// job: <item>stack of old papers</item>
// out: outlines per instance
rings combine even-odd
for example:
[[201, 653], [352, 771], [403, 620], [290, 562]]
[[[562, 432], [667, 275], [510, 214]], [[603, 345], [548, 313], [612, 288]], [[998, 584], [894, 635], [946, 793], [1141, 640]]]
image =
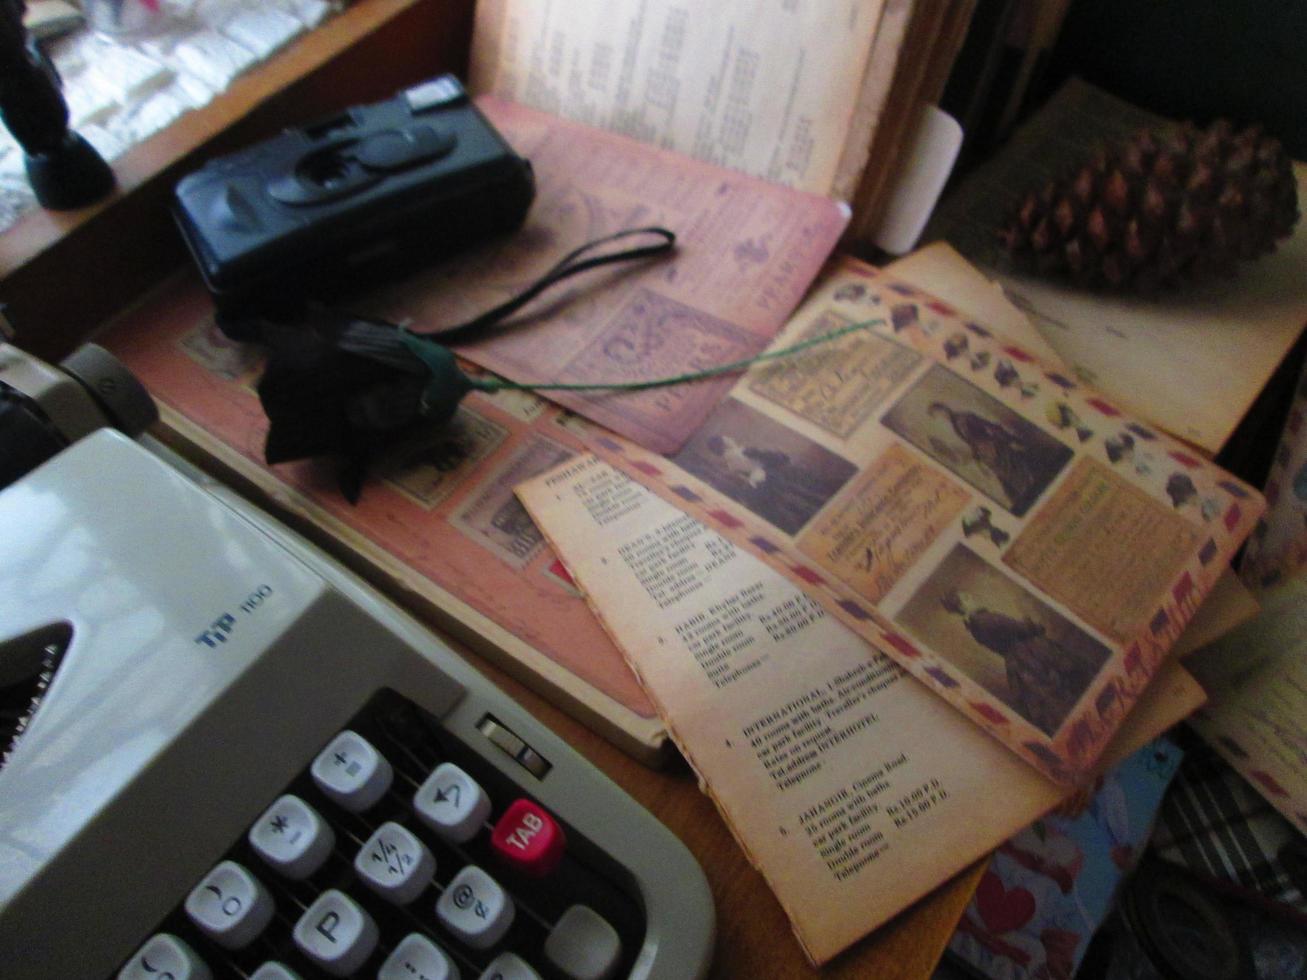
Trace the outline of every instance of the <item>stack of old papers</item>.
[[[860, 322], [867, 331], [747, 372], [679, 452], [669, 458], [597, 429], [586, 438], [596, 452], [520, 486], [517, 492], [630, 662], [737, 837], [773, 887], [810, 959], [824, 961], [1041, 815], [1071, 790], [1201, 705], [1202, 689], [1168, 654], [1210, 637], [1250, 611], [1245, 593], [1229, 579], [1228, 562], [1263, 509], [1257, 493], [1034, 354], [1051, 354], [999, 292], [947, 249], [935, 249], [883, 274], [850, 259], [836, 261], [776, 341], [776, 348]], [[1201, 607], [1211, 617], [1196, 640], [1180, 637]], [[906, 275], [954, 289], [948, 302], [926, 292]], [[1221, 604], [1201, 606], [1220, 580]]]
[[[850, 260], [837, 261], [796, 314], [772, 301], [779, 279], [794, 303], [839, 233], [833, 204], [739, 177], [756, 203], [769, 187], [781, 196], [745, 219], [691, 235], [675, 259], [576, 290], [469, 357], [518, 359], [512, 373], [532, 381], [559, 367], [611, 380], [613, 371], [661, 373], [680, 350], [702, 367], [860, 322], [858, 331], [734, 378], [716, 397], [674, 388], [576, 403], [588, 421], [524, 393], [471, 394], [447, 428], [418, 435], [384, 462], [356, 508], [339, 499], [328, 469], [305, 464], [271, 468], [260, 458], [266, 423], [253, 390], [260, 352], [222, 337], [200, 283], [186, 277], [165, 285], [101, 337], [146, 383], [162, 406], [168, 436], [220, 462], [226, 475], [363, 571], [596, 724], [644, 750], [665, 724], [785, 908], [809, 957], [823, 962], [1018, 830], [1107, 763], [1190, 713], [1202, 699], [1192, 678], [1165, 658], [1260, 511], [1258, 495], [1036, 357], [1041, 345], [1000, 293], [946, 249], [920, 254], [886, 276]], [[489, 100], [485, 108], [536, 160], [542, 196], [522, 236], [375, 298], [419, 317], [453, 316], [517, 289], [522, 267], [632, 220], [631, 207], [676, 211], [696, 182], [721, 179], [660, 154], [644, 159], [642, 188], [676, 165], [683, 190], [635, 197], [626, 142]], [[752, 229], [790, 208], [824, 236], [796, 235], [784, 261], [754, 258]], [[638, 442], [652, 426], [675, 447], [670, 457]], [[1140, 443], [1134, 454], [1118, 453], [1124, 432]], [[632, 438], [595, 422], [607, 412]], [[770, 306], [774, 324], [746, 325]], [[947, 304], [918, 284], [951, 290]]]

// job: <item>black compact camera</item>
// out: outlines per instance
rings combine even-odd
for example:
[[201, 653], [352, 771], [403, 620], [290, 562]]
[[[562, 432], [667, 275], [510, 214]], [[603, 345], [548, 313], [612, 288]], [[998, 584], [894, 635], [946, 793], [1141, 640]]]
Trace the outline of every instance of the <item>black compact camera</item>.
[[456, 78], [444, 75], [409, 88], [386, 102], [354, 107], [333, 118], [280, 135], [232, 155], [217, 159], [180, 181], [175, 191], [175, 214], [186, 241], [221, 314], [237, 317], [292, 309], [305, 298], [324, 299], [520, 225], [535, 194], [530, 162], [516, 153], [473, 104]]

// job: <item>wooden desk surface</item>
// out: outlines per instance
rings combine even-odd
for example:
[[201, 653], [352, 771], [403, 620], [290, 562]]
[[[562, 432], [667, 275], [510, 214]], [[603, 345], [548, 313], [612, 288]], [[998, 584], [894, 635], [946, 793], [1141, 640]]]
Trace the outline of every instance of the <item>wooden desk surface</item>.
[[[34, 212], [0, 238], [0, 302], [5, 303], [21, 347], [50, 361], [64, 356], [101, 323], [187, 260], [166, 207], [175, 180], [206, 157], [349, 103], [384, 97], [415, 81], [443, 71], [464, 72], [473, 0], [358, 0], [347, 11], [233, 85], [228, 92], [114, 162], [120, 188], [109, 200], [74, 213]], [[489, 676], [663, 821], [689, 848], [706, 871], [717, 907], [718, 938], [713, 977], [854, 977], [917, 978], [930, 976], [978, 880], [982, 866], [969, 869], [818, 972], [807, 965], [781, 908], [683, 762], [661, 772], [645, 768], [496, 668], [471, 657]], [[123, 228], [133, 228], [132, 248], [123, 247]], [[342, 89], [356, 94], [342, 103]]]
[[883, 978], [929, 978], [981, 876], [986, 862], [973, 866], [818, 971], [807, 963], [780, 907], [760, 874], [750, 865], [707, 796], [700, 792], [694, 774], [679, 758], [664, 771], [651, 770], [626, 755], [498, 669], [469, 654], [482, 671], [658, 817], [687, 845], [705, 871], [716, 904], [718, 936], [712, 977], [717, 978]]

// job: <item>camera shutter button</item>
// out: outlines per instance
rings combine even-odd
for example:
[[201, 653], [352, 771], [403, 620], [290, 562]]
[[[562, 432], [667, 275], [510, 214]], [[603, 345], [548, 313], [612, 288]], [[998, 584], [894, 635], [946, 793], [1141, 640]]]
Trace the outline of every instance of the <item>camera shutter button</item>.
[[400, 130], [392, 130], [377, 134], [366, 139], [357, 147], [354, 154], [357, 161], [370, 170], [391, 171], [404, 169], [447, 154], [453, 149], [457, 141], [452, 133], [425, 125], [413, 125]]

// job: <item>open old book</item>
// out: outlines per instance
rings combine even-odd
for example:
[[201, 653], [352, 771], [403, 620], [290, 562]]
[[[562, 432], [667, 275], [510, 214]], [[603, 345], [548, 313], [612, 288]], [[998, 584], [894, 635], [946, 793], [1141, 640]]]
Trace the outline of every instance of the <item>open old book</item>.
[[[1114, 404], [914, 287], [846, 258], [838, 262], [778, 337], [774, 349], [858, 323], [864, 329], [796, 356], [751, 368], [675, 456], [663, 457], [600, 431], [586, 439], [600, 456], [791, 579], [833, 614], [1056, 783], [1082, 782], [1263, 510], [1259, 494], [1163, 434], [1125, 415]], [[674, 597], [681, 587], [676, 548], [654, 549], [640, 572], [649, 586]], [[746, 670], [748, 650], [740, 650], [734, 670]]]
[[763, 17], [755, 4], [729, 0], [695, 5], [665, 0], [481, 0], [477, 5], [470, 80], [473, 91], [490, 93], [775, 182], [847, 201], [853, 206], [852, 238], [868, 239], [885, 212], [890, 185], [904, 158], [924, 106], [938, 99], [971, 20], [976, 0], [942, 3], [919, 0], [857, 0], [836, 4], [803, 2], [768, 5]]

